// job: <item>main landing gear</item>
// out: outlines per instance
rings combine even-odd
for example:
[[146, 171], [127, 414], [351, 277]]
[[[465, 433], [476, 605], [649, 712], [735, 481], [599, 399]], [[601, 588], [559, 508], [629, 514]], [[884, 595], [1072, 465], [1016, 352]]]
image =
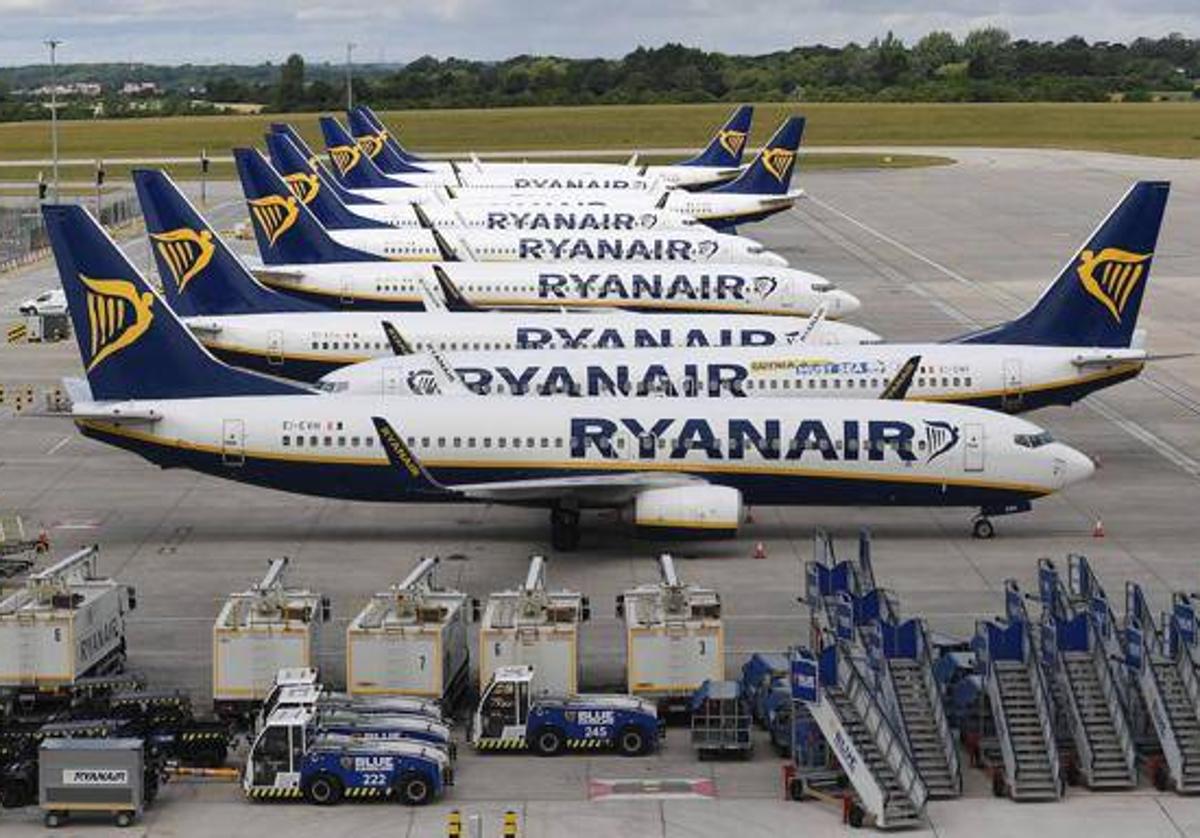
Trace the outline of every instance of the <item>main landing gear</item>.
[[575, 551], [580, 542], [580, 513], [578, 509], [563, 507], [553, 507], [551, 511], [551, 529], [552, 545], [555, 550], [563, 552]]
[[1029, 511], [1032, 507], [1029, 501], [1019, 501], [1007, 505], [982, 508], [972, 521], [972, 536], [977, 539], [985, 540], [995, 538], [995, 527], [990, 519], [997, 516], [1008, 515]]

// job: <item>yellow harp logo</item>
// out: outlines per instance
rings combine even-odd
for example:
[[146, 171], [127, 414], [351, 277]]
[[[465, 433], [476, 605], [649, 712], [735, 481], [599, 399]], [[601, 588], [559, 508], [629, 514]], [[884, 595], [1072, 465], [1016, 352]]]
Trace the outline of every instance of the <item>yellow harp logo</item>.
[[762, 152], [762, 164], [778, 181], [783, 182], [789, 174], [795, 157], [795, 152], [783, 149], [769, 148]]
[[362, 152], [366, 153], [369, 158], [373, 159], [382, 151], [387, 135], [387, 131], [382, 131], [376, 134], [369, 134], [360, 136], [355, 138], [358, 145]]
[[1145, 263], [1153, 254], [1137, 254], [1117, 248], [1104, 248], [1098, 252], [1087, 250], [1081, 252], [1077, 273], [1085, 290], [1107, 308], [1116, 321], [1120, 323], [1124, 308], [1133, 291], [1145, 274]]
[[341, 174], [345, 175], [357, 165], [360, 159], [362, 151], [355, 145], [340, 146], [332, 147], [328, 149], [329, 154]]
[[745, 144], [747, 137], [746, 132], [736, 130], [722, 129], [718, 135], [718, 142], [728, 153], [736, 157], [740, 154]]
[[270, 245], [274, 246], [278, 238], [295, 224], [299, 216], [299, 209], [296, 197], [272, 195], [266, 197], [249, 201], [252, 215], [268, 239]]
[[87, 290], [85, 294], [90, 333], [90, 360], [87, 367], [88, 373], [104, 360], [134, 343], [144, 335], [152, 323], [154, 295], [147, 291], [140, 293], [132, 282], [119, 279], [92, 279], [79, 273], [79, 279]]
[[203, 271], [211, 261], [215, 248], [210, 231], [198, 231], [187, 228], [180, 228], [150, 236], [161, 259], [168, 267], [175, 281], [179, 293], [183, 293], [190, 282]]
[[308, 205], [317, 195], [321, 187], [320, 178], [316, 174], [296, 173], [283, 177], [293, 194], [304, 204]]

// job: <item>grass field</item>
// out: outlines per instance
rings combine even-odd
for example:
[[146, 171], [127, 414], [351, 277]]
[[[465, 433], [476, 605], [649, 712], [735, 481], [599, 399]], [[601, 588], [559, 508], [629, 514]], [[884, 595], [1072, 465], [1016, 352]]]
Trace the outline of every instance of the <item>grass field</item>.
[[[950, 145], [1076, 148], [1184, 158], [1200, 157], [1200, 102], [1166, 102], [1139, 104], [873, 104], [762, 104], [757, 107], [753, 143], [761, 143], [786, 113], [802, 113], [810, 117], [805, 145]], [[382, 115], [404, 143], [414, 149], [444, 152], [555, 149], [623, 149], [697, 147], [729, 111], [728, 104], [712, 105], [627, 106], [415, 111]], [[314, 145], [320, 139], [314, 114], [63, 122], [60, 127], [62, 157], [81, 159], [197, 155], [202, 147], [214, 154], [226, 154], [233, 145], [261, 144], [262, 132], [270, 121], [292, 121]], [[0, 124], [0, 160], [45, 159], [50, 151], [47, 122]]]

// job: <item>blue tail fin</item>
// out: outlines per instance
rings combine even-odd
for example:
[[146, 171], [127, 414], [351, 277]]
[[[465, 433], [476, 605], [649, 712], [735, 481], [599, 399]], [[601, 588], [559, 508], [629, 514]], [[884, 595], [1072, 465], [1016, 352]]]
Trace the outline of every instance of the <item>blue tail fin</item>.
[[[346, 206], [365, 205], [378, 205], [382, 202], [361, 196], [344, 188], [320, 156], [314, 155], [311, 149], [293, 127], [284, 123], [272, 123], [266, 136], [272, 165], [286, 177], [295, 172], [302, 172], [320, 177], [324, 188], [331, 190]], [[294, 150], [296, 160], [292, 158], [291, 151], [284, 160], [277, 156], [277, 151], [282, 150], [283, 146], [276, 147], [271, 145], [271, 136], [280, 135], [287, 139], [289, 149]]]
[[[362, 133], [373, 132], [384, 137], [384, 146], [394, 157], [406, 163], [419, 164], [426, 162], [424, 158], [404, 148], [396, 138], [395, 134], [389, 130], [370, 106], [361, 105], [356, 107], [353, 111], [357, 116], [363, 128], [368, 129]], [[356, 126], [353, 133], [359, 133]]]
[[321, 311], [319, 307], [262, 286], [248, 271], [216, 232], [199, 214], [166, 173], [155, 170], [133, 170], [132, 175], [141, 206], [167, 303], [180, 317], [270, 312]]
[[355, 108], [347, 113], [350, 132], [361, 150], [385, 173], [391, 175], [403, 175], [409, 173], [427, 173], [430, 169], [418, 166], [416, 161], [396, 151], [401, 147], [393, 141], [389, 143], [390, 135], [388, 130], [372, 121], [373, 113], [369, 117], [364, 111], [370, 110], [365, 108]]
[[953, 342], [972, 343], [1099, 347], [1128, 347], [1131, 343], [1147, 282], [1170, 187], [1169, 181], [1137, 181], [1029, 310], [1013, 321], [958, 338]]
[[270, 265], [303, 263], [381, 261], [375, 256], [340, 244], [332, 239], [326, 230], [302, 202], [297, 199], [284, 181], [259, 152], [253, 149], [239, 148], [234, 150], [235, 161], [249, 209], [251, 221], [263, 261]]
[[94, 398], [101, 401], [133, 399], [169, 399], [226, 396], [293, 394], [312, 391], [230, 367], [211, 356], [194, 338], [99, 225], [78, 205], [45, 205], [43, 216], [66, 297], [85, 371]]
[[740, 166], [752, 123], [753, 105], [740, 105], [734, 112], [701, 153], [675, 165], [733, 168]]
[[740, 176], [731, 182], [714, 188], [711, 192], [767, 195], [787, 194], [789, 188], [798, 150], [803, 134], [806, 121], [804, 117], [793, 116], [788, 118]]
[[337, 174], [346, 187], [352, 189], [401, 188], [409, 185], [383, 174], [372, 160], [363, 152], [341, 124], [333, 116], [322, 116], [319, 120], [324, 137], [327, 151]]
[[288, 137], [282, 134], [267, 134], [265, 138], [273, 166], [288, 185], [293, 193], [316, 217], [328, 229], [384, 229], [389, 225], [356, 214], [348, 208], [329, 187], [321, 172], [310, 167]]

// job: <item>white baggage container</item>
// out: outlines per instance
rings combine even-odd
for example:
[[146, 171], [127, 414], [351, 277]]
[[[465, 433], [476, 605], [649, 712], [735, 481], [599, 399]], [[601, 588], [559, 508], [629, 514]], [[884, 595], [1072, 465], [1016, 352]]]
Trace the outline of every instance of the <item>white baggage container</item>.
[[439, 561], [435, 557], [421, 560], [405, 580], [386, 591], [376, 593], [347, 629], [346, 680], [348, 694], [355, 696], [382, 695], [426, 697], [451, 704], [466, 684], [469, 666], [467, 596], [461, 592], [437, 588], [433, 579], [433, 571]]
[[28, 577], [24, 585], [0, 602], [0, 687], [41, 692], [52, 692], [72, 685], [79, 677], [117, 672], [124, 666], [126, 645], [126, 616], [136, 605], [132, 589], [109, 579], [99, 578], [97, 570], [99, 550], [94, 546], [79, 551], [48, 568]]
[[641, 585], [624, 593], [618, 600], [618, 617], [624, 618], [626, 630], [627, 684], [629, 694], [657, 701], [661, 707], [672, 710], [686, 707], [687, 698], [706, 680], [724, 680], [724, 644], [719, 595], [714, 590], [681, 583], [676, 574], [672, 558], [665, 554], [660, 559], [661, 583]]
[[572, 696], [578, 694], [579, 625], [590, 617], [586, 598], [577, 592], [545, 590], [544, 557], [533, 556], [524, 586], [517, 590], [493, 593], [488, 599], [480, 626], [479, 639], [479, 670], [480, 688], [489, 683], [498, 666], [531, 665], [536, 673], [533, 687], [536, 695]]
[[318, 642], [320, 623], [328, 619], [328, 600], [310, 590], [284, 587], [283, 572], [289, 561], [285, 558], [273, 561], [264, 579], [247, 591], [231, 595], [220, 611], [213, 628], [213, 692], [214, 710], [223, 717], [251, 717], [255, 706], [264, 699], [281, 669], [315, 667], [315, 650]]

